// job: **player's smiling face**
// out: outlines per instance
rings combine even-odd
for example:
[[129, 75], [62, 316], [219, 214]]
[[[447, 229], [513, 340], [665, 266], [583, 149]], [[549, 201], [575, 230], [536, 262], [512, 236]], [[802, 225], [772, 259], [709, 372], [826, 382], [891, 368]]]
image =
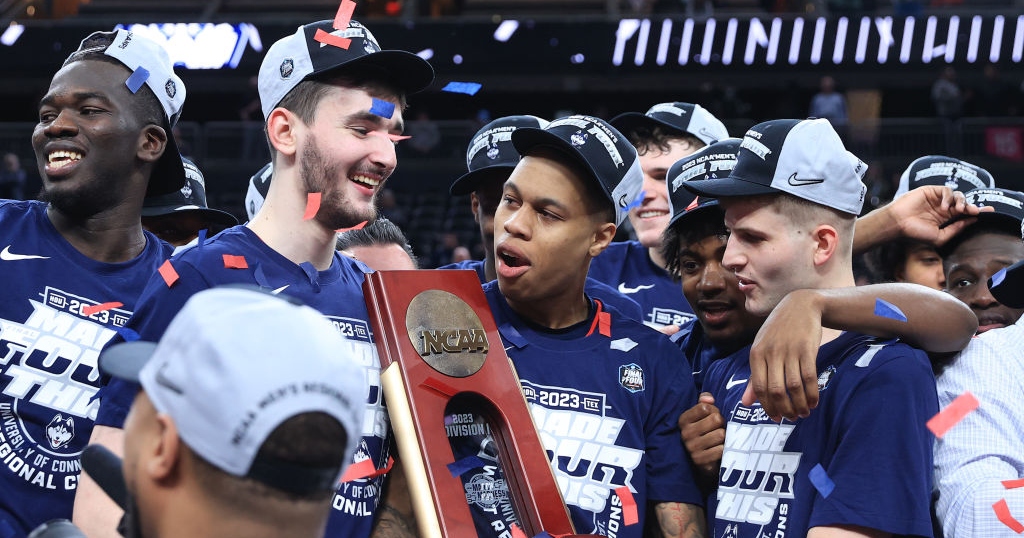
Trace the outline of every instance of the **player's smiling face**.
[[778, 303], [791, 291], [808, 287], [808, 281], [816, 275], [812, 255], [815, 244], [806, 231], [800, 230], [785, 216], [779, 213], [773, 205], [766, 205], [765, 197], [722, 199], [721, 203], [725, 209], [725, 223], [730, 232], [727, 248], [723, 255], [723, 264], [735, 273], [740, 291], [744, 292], [746, 310], [756, 316], [767, 317]]
[[[679, 257], [679, 269], [684, 296], [694, 311], [708, 338], [718, 346], [741, 347], [750, 343], [764, 319], [748, 314], [744, 307], [745, 297], [738, 287], [737, 278], [733, 272], [722, 265], [722, 258], [727, 245], [727, 236], [709, 235], [696, 242], [681, 245]], [[713, 218], [722, 218], [716, 211]]]
[[[40, 102], [39, 121], [32, 134], [32, 142], [44, 188], [44, 198], [63, 210], [88, 215], [113, 208], [124, 195], [132, 177], [131, 171], [139, 167], [147, 132], [163, 131], [155, 125], [146, 128], [146, 118], [136, 118], [135, 106], [142, 95], [132, 95], [124, 82], [131, 73], [122, 65], [102, 61], [82, 60], [69, 64], [54, 75], [48, 91]], [[161, 118], [155, 117], [148, 120], [159, 122]]]
[[1024, 242], [1014, 236], [997, 233], [982, 233], [965, 241], [947, 256], [945, 264], [948, 268], [947, 288], [949, 293], [969, 306], [978, 318], [979, 322], [978, 333], [1013, 324], [1024, 314], [1024, 309], [1013, 309], [998, 302], [992, 295], [988, 285], [988, 279], [998, 271], [1024, 258]]
[[674, 139], [669, 142], [669, 151], [663, 151], [657, 147], [649, 147], [639, 158], [644, 177], [642, 189], [646, 194], [640, 206], [632, 209], [628, 216], [640, 242], [646, 248], [659, 247], [661, 240], [661, 236], [671, 218], [666, 177], [667, 170], [678, 160], [695, 152], [697, 148], [686, 141]]
[[591, 188], [589, 180], [580, 176], [576, 170], [563, 164], [567, 157], [544, 151], [539, 151], [523, 158], [504, 186], [501, 200], [495, 214], [495, 258], [499, 285], [510, 304], [521, 313], [529, 308], [555, 308], [561, 300], [573, 300], [570, 294], [581, 294], [590, 259], [602, 251], [614, 236], [615, 226], [596, 215], [584, 200], [586, 189]]
[[300, 130], [302, 138], [297, 154], [301, 176], [309, 193], [321, 193], [321, 205], [315, 219], [328, 227], [334, 229], [353, 226], [376, 217], [375, 196], [397, 165], [394, 136], [400, 135], [404, 127], [400, 105], [396, 98], [377, 98], [396, 105], [391, 119], [370, 112], [374, 97], [364, 89], [331, 86], [317, 107], [312, 123]]

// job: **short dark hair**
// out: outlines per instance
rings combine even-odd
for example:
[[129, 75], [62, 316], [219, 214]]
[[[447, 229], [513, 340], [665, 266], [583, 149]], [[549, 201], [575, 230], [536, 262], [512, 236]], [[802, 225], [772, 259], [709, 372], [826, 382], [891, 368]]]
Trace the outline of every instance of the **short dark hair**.
[[965, 228], [943, 245], [937, 248], [939, 255], [944, 259], [954, 252], [962, 244], [980, 235], [988, 233], [1004, 235], [1008, 235], [1020, 239], [1021, 237], [1021, 224], [1006, 218], [988, 218], [982, 217], [976, 222]]
[[[255, 459], [267, 461], [281, 461], [298, 466], [314, 468], [341, 468], [346, 456], [342, 447], [347, 446], [348, 434], [342, 424], [329, 414], [321, 412], [307, 412], [290, 417], [275, 428], [260, 447]], [[269, 486], [251, 478], [234, 476], [218, 468], [190, 450], [197, 467], [197, 479], [203, 487], [230, 506], [243, 513], [255, 513], [261, 502], [272, 501], [297, 502], [323, 502], [333, 494], [333, 489], [300, 494], [285, 491]]]
[[677, 280], [681, 279], [681, 272], [679, 264], [679, 257], [683, 250], [692, 244], [697, 243], [710, 236], [728, 236], [728, 231], [724, 222], [724, 211], [719, 208], [704, 208], [701, 213], [688, 216], [685, 222], [677, 222], [667, 227], [663, 233], [661, 246], [659, 251], [666, 264], [666, 269], [673, 278]]
[[[61, 67], [80, 61], [99, 61], [114, 64], [127, 70], [131, 70], [117, 59], [103, 53], [113, 42], [116, 36], [116, 32], [95, 32], [83, 40], [79, 48], [67, 57]], [[164, 114], [163, 107], [148, 85], [143, 84], [135, 94], [139, 99], [133, 100], [131, 110], [135, 116], [143, 125], [152, 124], [163, 127], [170, 136], [170, 125]]]
[[706, 144], [696, 136], [688, 133], [671, 130], [660, 126], [641, 126], [630, 130], [626, 136], [637, 150], [638, 154], [642, 156], [655, 149], [665, 152], [671, 151], [670, 143], [677, 140], [689, 143], [695, 150], [704, 147]]
[[384, 217], [379, 217], [359, 230], [350, 230], [337, 234], [336, 243], [336, 250], [340, 251], [362, 246], [385, 246], [393, 244], [402, 247], [412, 260], [414, 266], [419, 267], [418, 259], [402, 230], [390, 220]]

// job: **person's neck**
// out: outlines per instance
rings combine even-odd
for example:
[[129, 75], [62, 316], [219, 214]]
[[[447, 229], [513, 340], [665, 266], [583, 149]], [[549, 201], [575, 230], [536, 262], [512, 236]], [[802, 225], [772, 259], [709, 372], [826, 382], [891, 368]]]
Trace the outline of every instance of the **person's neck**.
[[[318, 270], [325, 270], [329, 268], [333, 260], [336, 244], [336, 230], [327, 229], [315, 219], [303, 220], [307, 200], [296, 192], [292, 192], [283, 185], [276, 189], [273, 183], [264, 204], [259, 211], [247, 225], [258, 237], [272, 249], [294, 263], [299, 264], [309, 261]], [[275, 173], [274, 181], [278, 180]]]
[[134, 207], [120, 206], [83, 219], [70, 216], [51, 205], [47, 206], [47, 216], [59, 234], [73, 247], [87, 257], [96, 261], [106, 263], [116, 263], [125, 262], [135, 258], [145, 249], [147, 241], [141, 223], [141, 203]]
[[495, 262], [493, 255], [486, 255], [483, 261], [484, 267], [484, 273], [486, 281], [489, 282], [495, 280], [497, 277], [496, 271]]
[[590, 314], [590, 305], [583, 291], [582, 281], [579, 286], [572, 286], [572, 291], [560, 293], [556, 296], [523, 301], [517, 301], [506, 296], [506, 300], [513, 311], [525, 319], [537, 325], [551, 329], [560, 329], [572, 326], [586, 320]]
[[647, 252], [648, 256], [654, 264], [655, 263], [658, 267], [665, 268], [666, 266], [666, 262], [663, 256], [662, 256], [658, 247], [648, 247]]

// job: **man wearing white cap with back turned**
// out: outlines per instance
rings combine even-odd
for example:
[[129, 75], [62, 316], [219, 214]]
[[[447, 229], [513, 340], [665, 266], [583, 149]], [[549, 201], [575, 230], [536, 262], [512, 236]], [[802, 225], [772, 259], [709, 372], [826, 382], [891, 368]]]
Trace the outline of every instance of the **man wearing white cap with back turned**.
[[332, 492], [359, 441], [366, 384], [358, 358], [337, 351], [344, 347], [343, 339], [324, 316], [295, 300], [252, 289], [224, 287], [201, 291], [188, 300], [158, 343], [137, 341], [115, 344], [102, 352], [99, 365], [105, 374], [141, 384], [125, 423], [125, 453], [123, 465], [128, 493], [127, 536], [151, 538], [179, 537], [321, 537], [326, 526]]
[[642, 322], [654, 327], [678, 326], [695, 316], [676, 283], [665, 269], [666, 264], [660, 255], [661, 236], [672, 215], [665, 175], [669, 167], [680, 159], [710, 144], [729, 137], [725, 126], [702, 106], [690, 103], [673, 102], [654, 105], [645, 114], [633, 113], [620, 114], [609, 122], [625, 135], [637, 150], [643, 175], [641, 194], [626, 203], [630, 206], [629, 219], [639, 241], [615, 242], [591, 263], [590, 277], [616, 288], [621, 293], [639, 303], [643, 312]]
[[[938, 410], [931, 367], [925, 354], [895, 340], [886, 340], [824, 328], [816, 364], [820, 399], [817, 408], [801, 419], [774, 421], [756, 401], [745, 406], [741, 400], [751, 374], [748, 348], [710, 365], [704, 384], [728, 421], [716, 496], [712, 494], [713, 534], [716, 538], [783, 534], [809, 537], [905, 535], [931, 536], [929, 505], [932, 481], [932, 435], [924, 425]], [[852, 257], [854, 222], [863, 205], [865, 164], [847, 151], [827, 119], [775, 120], [755, 125], [744, 135], [733, 171], [728, 178], [683, 183], [690, 192], [719, 198], [730, 234], [722, 263], [735, 273], [749, 313], [763, 317], [771, 313], [787, 294], [806, 288], [823, 289], [853, 286]], [[901, 313], [883, 303], [874, 306], [877, 314], [897, 318]], [[800, 377], [788, 380], [785, 386], [798, 386]]]
[[175, 191], [184, 185], [184, 173], [171, 131], [184, 101], [185, 89], [161, 46], [132, 32], [123, 30], [90, 34], [54, 76], [38, 107], [38, 121], [31, 138], [43, 187], [40, 201], [0, 201], [0, 346], [0, 463], [0, 536], [24, 536], [33, 528], [53, 518], [71, 518], [73, 497], [79, 485], [79, 456], [92, 431], [98, 405], [93, 398], [101, 384], [96, 362], [99, 349], [120, 329], [135, 309], [136, 302], [149, 276], [170, 253], [170, 247], [142, 228], [140, 218], [144, 197]]
[[[245, 283], [295, 297], [326, 315], [346, 338], [342, 351], [360, 358], [368, 384], [360, 442], [356, 454], [359, 476], [349, 476], [340, 484], [326, 536], [368, 537], [374, 525], [397, 512], [381, 508], [384, 477], [389, 468], [391, 431], [379, 386], [379, 364], [361, 287], [369, 267], [335, 252], [336, 231], [376, 218], [375, 195], [396, 167], [395, 138], [402, 133], [405, 95], [426, 88], [434, 76], [429, 63], [406, 51], [382, 51], [369, 30], [354, 20], [338, 31], [329, 20], [304, 25], [269, 48], [259, 71], [259, 89], [273, 161], [273, 176], [264, 205], [247, 225], [234, 227], [174, 257], [162, 273], [151, 278], [130, 325], [144, 339], [157, 340], [185, 301], [198, 291], [226, 283]], [[115, 450], [124, 436], [120, 429], [135, 389], [131, 384], [114, 380], [100, 393], [101, 405], [94, 439]], [[83, 508], [82, 517], [109, 517], [102, 525], [112, 530], [114, 509]]]

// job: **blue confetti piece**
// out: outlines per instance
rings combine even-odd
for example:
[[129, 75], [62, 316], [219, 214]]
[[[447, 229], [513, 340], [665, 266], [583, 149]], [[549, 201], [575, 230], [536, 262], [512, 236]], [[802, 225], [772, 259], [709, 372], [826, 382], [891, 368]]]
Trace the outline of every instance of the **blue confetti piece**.
[[1006, 274], [1006, 268], [1001, 268], [997, 273], [993, 274], [990, 278], [991, 282], [991, 286], [994, 287], [998, 286], [1002, 283], [1005, 278]]
[[458, 477], [470, 470], [484, 467], [487, 463], [477, 456], [470, 456], [446, 465], [453, 477]]
[[447, 92], [468, 94], [469, 95], [475, 95], [482, 87], [481, 83], [469, 82], [450, 82], [441, 90]]
[[197, 248], [202, 248], [206, 242], [208, 230], [206, 229], [202, 229], [198, 231], [197, 242]]
[[370, 113], [390, 120], [393, 117], [396, 105], [391, 102], [375, 98], [372, 98], [372, 105], [369, 111]]
[[140, 339], [140, 335], [135, 331], [127, 327], [118, 327], [114, 330], [127, 342], [136, 341]]
[[834, 483], [829, 477], [823, 468], [820, 463], [810, 470], [808, 477], [811, 482], [821, 495], [823, 498], [827, 498], [831, 494], [835, 487]]
[[148, 79], [150, 75], [149, 71], [140, 65], [125, 82], [125, 83], [129, 90], [134, 94], [137, 92]]
[[878, 297], [875, 304], [874, 315], [887, 318], [903, 322], [907, 322], [907, 319], [904, 313], [896, 306]]
[[643, 204], [642, 203], [646, 195], [646, 191], [641, 191], [635, 199], [622, 210], [625, 211], [629, 211], [633, 208], [638, 207]]

